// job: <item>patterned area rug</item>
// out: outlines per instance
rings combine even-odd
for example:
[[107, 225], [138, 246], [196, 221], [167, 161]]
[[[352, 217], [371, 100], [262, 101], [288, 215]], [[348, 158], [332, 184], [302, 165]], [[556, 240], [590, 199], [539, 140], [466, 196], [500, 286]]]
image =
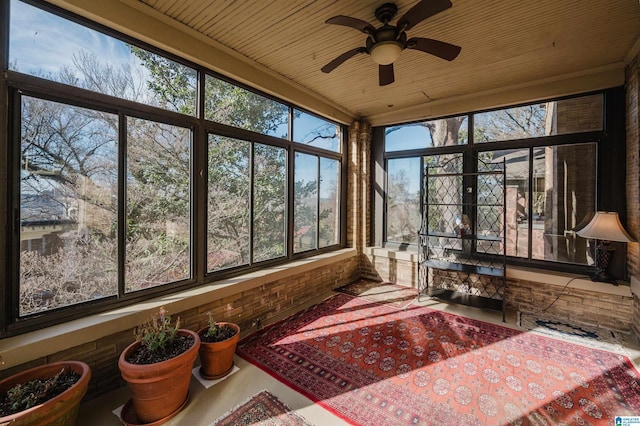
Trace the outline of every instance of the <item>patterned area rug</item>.
[[592, 327], [575, 323], [568, 320], [525, 313], [519, 313], [519, 325], [528, 330], [532, 330], [552, 337], [561, 339], [584, 345], [595, 347], [600, 349], [617, 351], [624, 353], [628, 353], [623, 344], [624, 338], [623, 333], [598, 327]]
[[418, 293], [417, 289], [399, 285], [388, 282], [382, 282], [364, 279], [361, 279], [342, 287], [336, 289], [336, 291], [356, 296], [363, 297], [369, 300], [387, 304], [396, 308], [401, 309], [405, 308], [416, 300]]
[[365, 425], [440, 425], [555, 424], [613, 425], [615, 416], [636, 415], [640, 412], [640, 375], [626, 356], [487, 323], [415, 305], [403, 310], [345, 294], [338, 294], [325, 301], [244, 339], [237, 350], [240, 355], [285, 383], [351, 423]]
[[264, 389], [263, 391], [253, 396], [247, 401], [236, 407], [210, 425], [211, 426], [238, 426], [242, 425], [271, 426], [312, 426], [303, 417], [292, 411], [286, 405], [273, 395]]

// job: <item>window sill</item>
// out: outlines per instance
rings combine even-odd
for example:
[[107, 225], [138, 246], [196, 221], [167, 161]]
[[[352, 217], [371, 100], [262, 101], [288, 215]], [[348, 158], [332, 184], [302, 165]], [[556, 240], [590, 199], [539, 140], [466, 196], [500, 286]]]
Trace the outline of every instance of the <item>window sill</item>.
[[207, 284], [181, 292], [164, 296], [137, 304], [71, 321], [20, 335], [0, 340], [0, 371], [38, 359], [72, 347], [88, 343], [109, 335], [130, 329], [144, 320], [160, 306], [165, 306], [169, 312], [181, 312], [226, 297], [259, 287], [294, 274], [299, 274], [319, 267], [328, 266], [336, 262], [356, 256], [356, 249], [347, 248], [303, 259], [253, 272], [243, 275]]

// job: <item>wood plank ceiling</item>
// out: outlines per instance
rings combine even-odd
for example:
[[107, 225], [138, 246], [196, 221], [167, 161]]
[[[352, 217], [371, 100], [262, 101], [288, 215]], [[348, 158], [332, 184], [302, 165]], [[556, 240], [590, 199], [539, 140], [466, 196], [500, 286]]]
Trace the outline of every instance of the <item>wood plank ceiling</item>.
[[[625, 59], [637, 49], [640, 35], [640, 3], [633, 0], [540, 0], [536, 1], [474, 0], [452, 0], [453, 7], [418, 24], [407, 32], [409, 37], [429, 37], [461, 46], [463, 51], [452, 63], [416, 50], [404, 50], [395, 64], [395, 83], [379, 87], [377, 66], [367, 54], [356, 55], [329, 74], [321, 73], [320, 68], [340, 54], [365, 43], [366, 35], [354, 29], [324, 23], [329, 17], [345, 15], [368, 21], [378, 28], [380, 24], [373, 15], [382, 0], [138, 0], [156, 11], [206, 36], [343, 107], [354, 115], [372, 119], [395, 108], [401, 109], [480, 92], [490, 92], [537, 81], [552, 80], [564, 75], [583, 74], [604, 69], [623, 68]], [[398, 13], [393, 23], [415, 4], [417, 0], [397, 0]]]

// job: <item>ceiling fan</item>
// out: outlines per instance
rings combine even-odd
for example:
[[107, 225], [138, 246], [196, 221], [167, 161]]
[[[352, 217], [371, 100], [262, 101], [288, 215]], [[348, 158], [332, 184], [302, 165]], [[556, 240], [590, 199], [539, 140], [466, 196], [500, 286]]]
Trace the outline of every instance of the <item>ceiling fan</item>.
[[325, 23], [350, 27], [367, 34], [365, 46], [352, 49], [340, 55], [320, 69], [323, 73], [329, 73], [347, 60], [359, 53], [369, 54], [375, 62], [379, 64], [379, 85], [384, 86], [394, 82], [394, 75], [393, 62], [398, 59], [403, 49], [413, 49], [428, 53], [449, 61], [455, 59], [461, 51], [461, 47], [444, 42], [428, 38], [414, 37], [407, 39], [406, 31], [427, 18], [452, 7], [451, 0], [421, 0], [404, 14], [397, 22], [395, 26], [388, 23], [396, 16], [398, 8], [394, 3], [384, 3], [375, 10], [375, 16], [383, 25], [377, 28], [365, 21], [352, 17], [340, 15], [328, 19]]

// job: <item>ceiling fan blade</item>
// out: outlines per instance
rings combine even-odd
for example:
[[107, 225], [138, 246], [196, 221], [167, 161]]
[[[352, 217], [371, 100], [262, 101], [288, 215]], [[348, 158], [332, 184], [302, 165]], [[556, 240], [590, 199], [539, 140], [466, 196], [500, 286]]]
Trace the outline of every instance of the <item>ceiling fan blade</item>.
[[340, 15], [328, 19], [325, 23], [329, 24], [340, 25], [350, 27], [358, 30], [364, 33], [371, 34], [375, 31], [375, 27], [374, 27], [366, 21], [351, 17]]
[[366, 49], [362, 47], [359, 47], [348, 51], [340, 55], [320, 69], [325, 73], [329, 73], [332, 71], [344, 62], [359, 53], [366, 53]]
[[408, 30], [420, 22], [427, 18], [443, 11], [453, 6], [450, 0], [421, 0], [410, 9], [401, 17], [397, 23], [397, 27], [401, 30]]
[[394, 82], [394, 71], [393, 64], [386, 65], [379, 65], [379, 85], [384, 86], [390, 84]]
[[451, 44], [437, 40], [426, 38], [415, 37], [408, 40], [407, 39], [406, 48], [411, 49], [419, 50], [436, 56], [446, 60], [451, 61], [457, 57], [461, 51], [461, 47], [456, 45]]

